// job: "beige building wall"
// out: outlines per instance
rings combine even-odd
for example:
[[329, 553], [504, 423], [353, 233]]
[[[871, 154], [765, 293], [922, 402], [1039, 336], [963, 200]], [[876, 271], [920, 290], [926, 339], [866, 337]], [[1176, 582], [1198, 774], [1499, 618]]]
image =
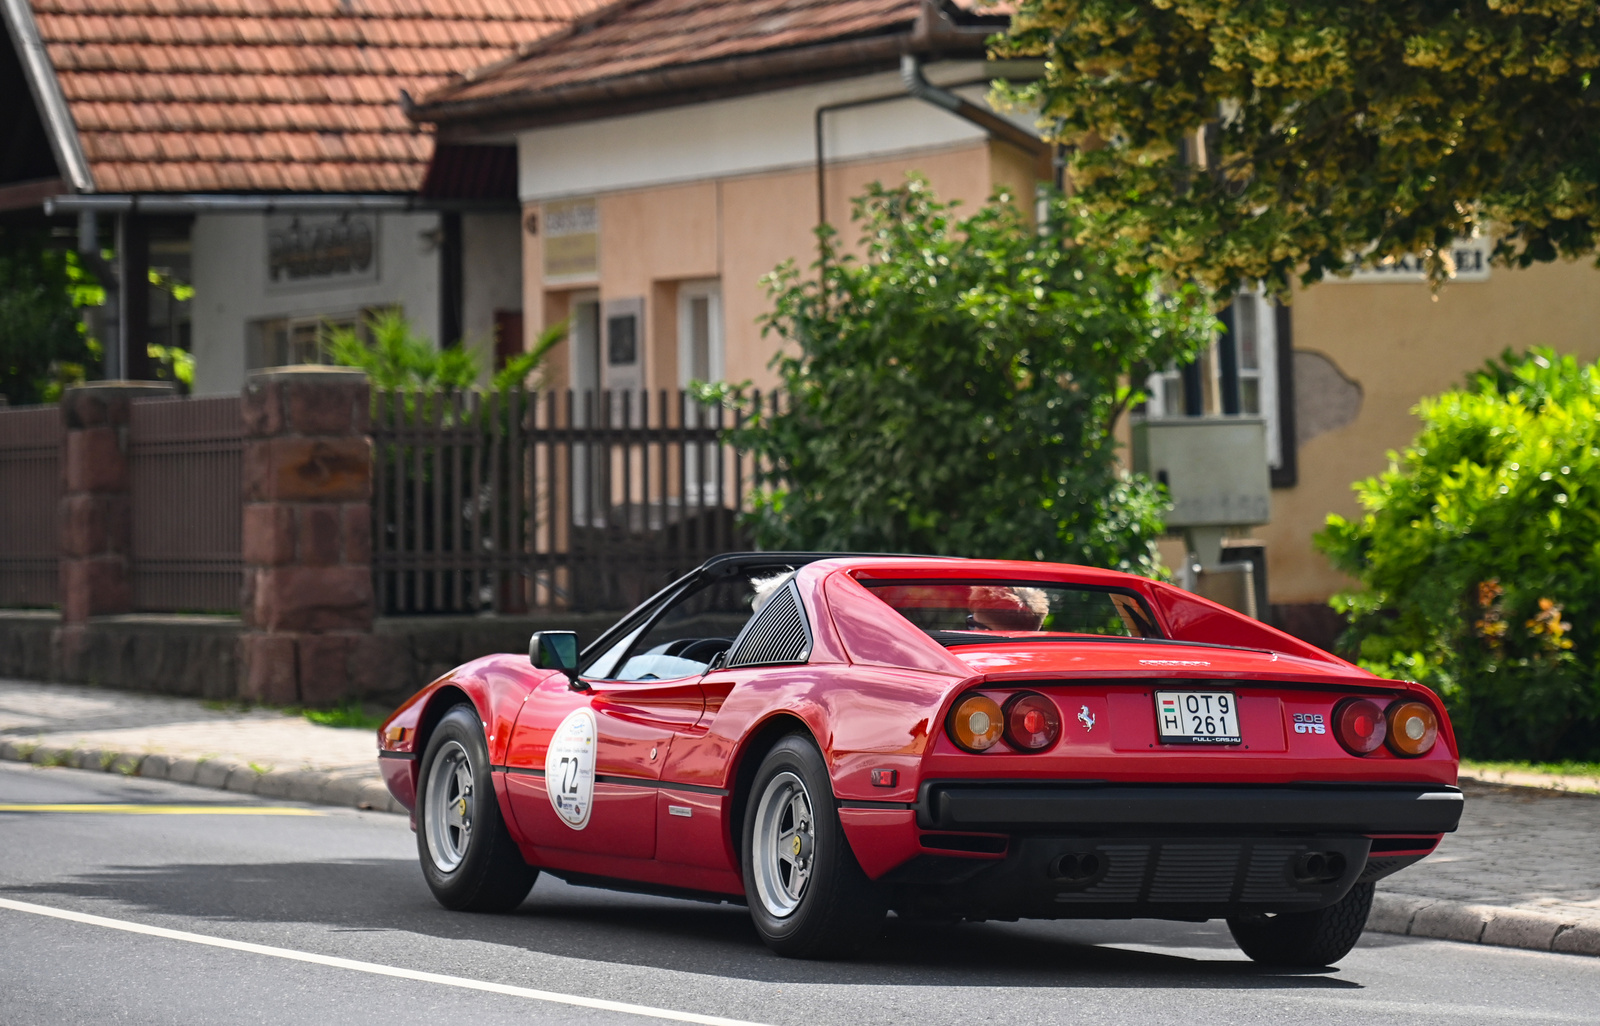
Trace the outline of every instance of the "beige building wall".
[[1525, 270], [1492, 269], [1488, 281], [1446, 285], [1435, 298], [1426, 285], [1407, 283], [1323, 283], [1297, 292], [1292, 301], [1293, 342], [1296, 353], [1296, 402], [1299, 439], [1297, 485], [1272, 492], [1272, 522], [1253, 533], [1267, 543], [1270, 586], [1274, 603], [1320, 603], [1349, 584], [1311, 544], [1329, 512], [1351, 517], [1361, 512], [1351, 484], [1385, 470], [1389, 452], [1403, 449], [1414, 437], [1420, 425], [1412, 411], [1421, 398], [1461, 385], [1468, 373], [1509, 347], [1517, 352], [1539, 344], [1592, 362], [1600, 355], [1600, 272], [1583, 262], [1541, 265]]
[[[776, 337], [762, 337], [759, 320], [772, 306], [761, 278], [789, 259], [807, 273], [816, 259], [817, 181], [813, 168], [722, 177], [700, 182], [620, 190], [594, 195], [599, 223], [598, 274], [592, 279], [545, 284], [541, 236], [524, 233], [525, 324], [529, 342], [546, 326], [567, 317], [572, 295], [597, 290], [602, 305], [613, 299], [644, 298], [642, 325], [643, 379], [652, 390], [678, 388], [677, 337], [678, 289], [681, 283], [714, 280], [720, 284], [725, 380], [769, 389], [777, 382], [769, 365], [779, 346]], [[912, 171], [926, 176], [939, 200], [961, 199], [964, 213], [974, 210], [999, 184], [1019, 191], [1029, 172], [1023, 157], [1004, 144], [977, 142], [931, 149], [887, 158], [831, 163], [825, 172], [828, 219], [852, 245], [858, 231], [849, 221], [851, 202], [873, 181], [896, 186]], [[546, 375], [550, 384], [564, 388], [569, 381], [567, 345], [552, 352]], [[545, 203], [529, 202], [523, 211], [541, 224]]]

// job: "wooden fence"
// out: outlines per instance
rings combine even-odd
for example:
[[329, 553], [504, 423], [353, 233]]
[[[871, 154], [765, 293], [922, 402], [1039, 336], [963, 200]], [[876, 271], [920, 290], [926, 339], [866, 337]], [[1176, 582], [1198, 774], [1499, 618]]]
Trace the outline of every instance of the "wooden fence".
[[242, 576], [241, 530], [243, 430], [239, 396], [135, 400], [130, 406], [128, 449], [132, 514], [131, 583], [134, 610], [146, 612], [231, 612], [240, 609]]
[[[747, 545], [737, 520], [755, 468], [750, 457], [734, 448], [725, 431], [740, 426], [744, 414], [702, 405], [683, 392], [381, 393], [376, 396], [372, 432], [375, 445], [373, 564], [379, 614], [519, 612], [538, 606], [590, 609], [625, 609], [714, 554]], [[774, 402], [757, 394], [754, 404]]]
[[46, 607], [58, 604], [59, 558], [58, 508], [62, 492], [62, 450], [64, 429], [59, 408], [54, 405], [0, 409], [0, 607]]

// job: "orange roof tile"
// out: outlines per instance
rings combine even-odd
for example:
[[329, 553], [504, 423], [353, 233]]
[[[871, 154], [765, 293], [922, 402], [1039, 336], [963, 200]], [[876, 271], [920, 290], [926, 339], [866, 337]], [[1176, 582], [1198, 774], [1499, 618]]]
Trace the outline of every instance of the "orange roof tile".
[[451, 75], [501, 60], [598, 8], [603, 0], [29, 0], [99, 192], [229, 191], [412, 192], [420, 186], [433, 147], [431, 130], [408, 122], [397, 101], [402, 89], [419, 96], [445, 84]]

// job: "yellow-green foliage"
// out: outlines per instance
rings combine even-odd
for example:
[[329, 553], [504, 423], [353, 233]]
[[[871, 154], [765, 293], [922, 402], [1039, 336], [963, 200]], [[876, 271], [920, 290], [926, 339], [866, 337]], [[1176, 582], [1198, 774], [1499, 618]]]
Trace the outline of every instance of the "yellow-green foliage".
[[1014, 98], [1042, 107], [1041, 124], [1069, 149], [1069, 172], [1083, 206], [1104, 218], [1086, 220], [1084, 242], [1135, 238], [1159, 268], [1193, 278], [1225, 295], [1243, 281], [1260, 280], [1279, 290], [1298, 272], [1310, 281], [1353, 260], [1428, 253], [1431, 274], [1444, 275], [1450, 242], [1478, 231], [1504, 231], [1496, 255], [1523, 264], [1593, 251], [1600, 210], [1600, 85], [1591, 79], [1600, 63], [1600, 5], [1583, 0], [1021, 0], [1002, 54], [1045, 58], [1046, 74]]
[[1348, 614], [1362, 663], [1377, 672], [1423, 680], [1440, 691], [1450, 706], [1465, 751], [1484, 758], [1595, 758], [1600, 755], [1600, 637], [1594, 619], [1600, 611], [1600, 368], [1539, 348], [1518, 359], [1508, 354], [1475, 376], [1467, 388], [1426, 400], [1416, 409], [1424, 428], [1385, 473], [1356, 485], [1365, 514], [1355, 521], [1332, 515], [1317, 542], [1337, 567], [1360, 580], [1362, 588], [1335, 597], [1334, 606]]

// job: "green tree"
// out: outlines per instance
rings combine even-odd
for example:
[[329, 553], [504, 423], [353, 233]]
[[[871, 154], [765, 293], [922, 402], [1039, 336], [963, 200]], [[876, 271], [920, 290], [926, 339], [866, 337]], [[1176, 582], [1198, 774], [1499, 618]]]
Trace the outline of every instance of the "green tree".
[[91, 341], [77, 314], [77, 306], [96, 303], [95, 293], [71, 252], [48, 247], [45, 233], [0, 226], [0, 391], [13, 405], [54, 401], [63, 385], [82, 380], [98, 363], [98, 347]]
[[781, 411], [762, 413], [742, 438], [771, 467], [753, 514], [758, 542], [767, 547], [902, 551], [1070, 561], [1158, 573], [1154, 543], [1161, 530], [1166, 498], [1152, 481], [1119, 471], [1113, 427], [1123, 412], [1143, 398], [1137, 387], [1155, 367], [1190, 358], [1208, 343], [1214, 322], [1199, 290], [1189, 286], [1163, 290], [1156, 273], [1118, 273], [1115, 252], [1066, 244], [1080, 223], [1068, 204], [1054, 198], [1043, 226], [1030, 225], [1003, 194], [963, 221], [931, 196], [925, 182], [914, 178], [898, 189], [874, 186], [854, 203], [864, 257], [846, 255], [824, 228], [818, 277], [803, 276], [791, 262], [766, 279], [774, 307], [763, 327], [787, 343], [775, 362], [787, 398]]
[[1415, 441], [1380, 475], [1355, 485], [1365, 513], [1355, 521], [1332, 515], [1316, 543], [1361, 586], [1333, 599], [1351, 622], [1348, 640], [1374, 672], [1418, 679], [1442, 692], [1465, 751], [1482, 758], [1600, 757], [1600, 578], [1594, 570], [1600, 563], [1600, 364], [1582, 364], [1544, 349], [1521, 357], [1505, 356], [1474, 376], [1466, 388], [1424, 400], [1416, 410], [1424, 425]]
[[1224, 296], [1251, 279], [1280, 291], [1297, 272], [1308, 283], [1331, 271], [1421, 253], [1435, 282], [1447, 273], [1450, 242], [1475, 233], [1498, 234], [1496, 260], [1520, 266], [1593, 252], [1600, 223], [1600, 45], [1600, 6], [1584, 0], [1021, 0], [1000, 53], [1044, 58], [1044, 77], [1012, 91], [1012, 98], [1037, 105], [1049, 134], [1069, 148], [1068, 171], [1080, 203], [1098, 216], [1084, 220], [1079, 239], [1092, 245], [1131, 238], [1158, 268], [1194, 279]]

